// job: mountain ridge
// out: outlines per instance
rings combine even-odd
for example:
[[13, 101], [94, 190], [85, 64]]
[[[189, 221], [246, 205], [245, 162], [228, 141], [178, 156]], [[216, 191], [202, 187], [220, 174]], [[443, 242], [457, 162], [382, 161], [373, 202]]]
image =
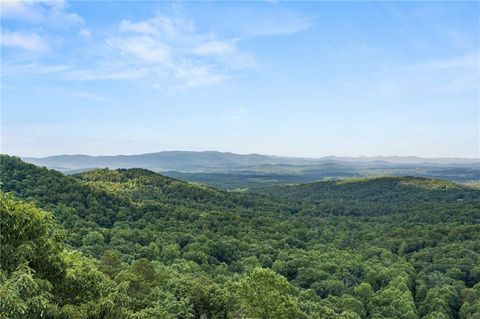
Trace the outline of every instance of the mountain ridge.
[[131, 155], [95, 156], [81, 154], [71, 155], [58, 155], [43, 157], [20, 157], [25, 161], [35, 164], [66, 171], [71, 170], [99, 168], [143, 168], [158, 171], [166, 171], [171, 170], [185, 172], [197, 172], [235, 170], [264, 165], [292, 165], [296, 166], [315, 165], [329, 163], [351, 165], [446, 165], [454, 166], [461, 165], [480, 165], [480, 159], [468, 158], [424, 158], [413, 156], [368, 156], [350, 157], [326, 156], [317, 158], [301, 157], [291, 157], [272, 155], [254, 154], [239, 154], [230, 152], [208, 151], [162, 151], [160, 152]]
[[[8, 313], [26, 309], [31, 313], [8, 316], [12, 318], [39, 318], [35, 301], [41, 300], [49, 318], [82, 317], [87, 318], [202, 318], [222, 319], [236, 317], [252, 299], [246, 299], [261, 287], [261, 302], [255, 305], [255, 314], [264, 309], [263, 305], [284, 300], [294, 310], [271, 316], [253, 315], [248, 318], [274, 318], [331, 319], [360, 318], [474, 318], [480, 308], [479, 246], [480, 238], [480, 190], [440, 180], [407, 176], [334, 180], [304, 184], [266, 187], [260, 192], [229, 192], [176, 180], [145, 169], [100, 169], [69, 176], [56, 171], [26, 163], [15, 157], [0, 155], [0, 210], [2, 226], [2, 243], [7, 258], [2, 258], [2, 296], [9, 304]], [[25, 277], [29, 282], [46, 284], [23, 288]], [[440, 310], [430, 307], [432, 302], [441, 305]], [[23, 298], [10, 298], [18, 295], [18, 286]], [[187, 315], [179, 316], [183, 308]]]

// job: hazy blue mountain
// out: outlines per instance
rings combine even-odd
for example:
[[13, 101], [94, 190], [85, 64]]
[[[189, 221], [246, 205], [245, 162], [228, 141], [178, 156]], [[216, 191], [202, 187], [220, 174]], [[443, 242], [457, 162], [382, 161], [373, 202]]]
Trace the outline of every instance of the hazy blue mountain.
[[464, 166], [474, 168], [480, 165], [480, 159], [450, 158], [427, 158], [390, 156], [364, 157], [339, 157], [331, 156], [319, 158], [307, 158], [287, 157], [253, 154], [244, 155], [225, 152], [207, 151], [203, 152], [181, 151], [166, 151], [162, 152], [134, 155], [102, 156], [74, 155], [63, 155], [40, 158], [24, 157], [23, 160], [34, 164], [56, 169], [63, 171], [82, 170], [93, 168], [132, 168], [137, 167], [160, 171], [201, 172], [218, 172], [246, 170], [272, 172], [286, 171], [291, 172], [300, 166], [305, 167], [310, 166], [310, 169], [324, 168], [331, 164], [333, 168], [344, 167], [357, 167], [361, 166], [372, 167], [392, 166], [392, 164], [441, 165]]
[[339, 157], [331, 156], [319, 158], [305, 158], [287, 157], [252, 154], [245, 155], [212, 151], [199, 152], [185, 151], [166, 151], [162, 152], [136, 155], [100, 156], [76, 155], [63, 155], [40, 158], [22, 158], [27, 162], [72, 174], [98, 168], [143, 168], [163, 173], [167, 175], [188, 181], [197, 182], [225, 189], [248, 188], [255, 188], [278, 184], [303, 183], [322, 180], [357, 177], [380, 176], [412, 176], [438, 178], [459, 182], [480, 182], [480, 159], [450, 158], [428, 158], [392, 156], [388, 157], [381, 156], [375, 157]]
[[23, 158], [24, 160], [32, 163], [62, 170], [75, 170], [94, 167], [127, 168], [140, 167], [160, 171], [168, 170], [185, 171], [195, 171], [222, 170], [235, 169], [266, 164], [279, 164], [302, 165], [315, 162], [315, 160], [269, 156], [254, 154], [244, 155], [211, 151], [203, 152], [177, 151], [167, 151], [163, 152], [135, 155], [101, 156], [73, 155], [65, 155], [53, 156], [42, 158]]

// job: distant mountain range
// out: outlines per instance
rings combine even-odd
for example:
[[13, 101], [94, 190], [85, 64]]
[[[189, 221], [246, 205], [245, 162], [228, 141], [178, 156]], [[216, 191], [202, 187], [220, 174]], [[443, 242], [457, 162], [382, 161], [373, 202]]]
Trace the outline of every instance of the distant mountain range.
[[66, 155], [52, 156], [40, 158], [25, 157], [21, 159], [34, 164], [66, 172], [80, 171], [95, 168], [144, 168], [156, 171], [172, 171], [196, 173], [205, 172], [232, 172], [244, 171], [267, 172], [296, 171], [300, 166], [303, 170], [330, 167], [366, 168], [371, 167], [377, 168], [397, 166], [446, 166], [480, 168], [480, 159], [456, 158], [421, 158], [412, 156], [404, 157], [400, 156], [350, 157], [341, 157], [331, 156], [315, 158], [286, 157], [255, 154], [242, 155], [233, 153], [212, 151], [195, 152], [191, 151], [164, 151], [162, 152], [134, 155], [102, 156], [76, 155]]

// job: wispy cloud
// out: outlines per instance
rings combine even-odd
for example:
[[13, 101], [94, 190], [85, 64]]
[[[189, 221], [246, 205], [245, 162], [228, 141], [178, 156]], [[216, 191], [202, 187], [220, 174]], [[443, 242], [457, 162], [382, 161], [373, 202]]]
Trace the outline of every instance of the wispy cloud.
[[59, 27], [63, 27], [66, 25], [84, 24], [84, 21], [82, 17], [75, 13], [68, 12], [68, 3], [64, 0], [31, 0], [27, 1], [19, 0], [6, 0], [1, 2], [1, 15], [2, 19], [11, 20], [19, 20], [25, 23], [38, 24], [44, 24], [48, 23], [50, 27], [54, 26]]
[[83, 28], [77, 33], [81, 36], [87, 38], [91, 37], [91, 31], [87, 28]]
[[[17, 48], [29, 51], [46, 51], [52, 47], [47, 39], [56, 37], [54, 34], [51, 38], [48, 30], [64, 30], [74, 26], [80, 26], [85, 23], [82, 17], [77, 14], [68, 11], [68, 4], [62, 0], [49, 1], [41, 0], [31, 0], [27, 1], [13, 0], [6, 0], [0, 2], [1, 9], [0, 14], [2, 20], [1, 45], [4, 47]], [[18, 29], [14, 29], [5, 27], [5, 22], [13, 21]]]
[[[198, 27], [194, 20], [178, 13], [170, 15], [158, 13], [149, 18], [141, 20], [121, 20], [115, 25], [95, 34], [104, 34], [103, 40], [93, 36], [89, 27], [79, 15], [68, 11], [68, 3], [64, 1], [35, 1], [26, 2], [14, 1], [8, 4], [2, 14], [2, 18], [26, 21], [33, 25], [75, 25], [78, 30], [74, 32], [78, 37], [87, 40], [92, 49], [88, 51], [89, 61], [65, 59], [64, 65], [52, 65], [38, 57], [35, 63], [3, 63], [7, 75], [20, 74], [47, 75], [49, 68], [55, 80], [87, 81], [114, 80], [133, 80], [144, 79], [149, 81], [150, 85], [162, 89], [183, 89], [215, 85], [238, 76], [240, 71], [256, 68], [257, 63], [253, 55], [243, 48], [244, 43], [258, 37], [288, 35], [310, 28], [311, 23], [294, 15], [281, 15], [278, 19], [273, 16], [260, 20], [253, 29], [250, 23], [245, 23], [239, 31], [223, 34], [222, 30], [216, 30]], [[6, 31], [2, 41], [2, 46], [17, 47], [27, 50], [44, 50], [50, 47], [41, 34]], [[65, 43], [69, 39], [62, 39], [56, 43]], [[52, 51], [58, 48], [53, 46]]]
[[[133, 22], [125, 19], [118, 25], [118, 33], [108, 38], [106, 42], [109, 47], [123, 55], [125, 63], [136, 64], [141, 68], [148, 67], [157, 79], [167, 76], [174, 88], [189, 88], [201, 86], [206, 86], [219, 83], [230, 77], [230, 72], [233, 65], [238, 66], [243, 62], [242, 68], [246, 68], [248, 57], [238, 49], [235, 39], [225, 39], [211, 32], [199, 32], [192, 21], [158, 14], [154, 17], [143, 21]], [[165, 89], [165, 84], [157, 86]]]
[[193, 32], [194, 28], [192, 23], [183, 19], [173, 18], [158, 14], [152, 18], [142, 21], [134, 22], [127, 20], [122, 20], [119, 26], [119, 30], [122, 32], [133, 32], [142, 34], [146, 34], [154, 36], [159, 36], [159, 35], [172, 37], [177, 36], [181, 33], [189, 32]]
[[38, 34], [34, 33], [25, 33], [17, 32], [1, 31], [0, 41], [1, 45], [7, 47], [21, 48], [22, 49], [32, 51], [43, 51], [48, 50], [48, 46], [42, 38]]
[[148, 63], [158, 63], [169, 66], [171, 58], [170, 54], [171, 50], [170, 46], [160, 41], [157, 41], [153, 38], [146, 35], [140, 35], [138, 36], [131, 36], [122, 38], [118, 37], [107, 39], [106, 43], [112, 48], [137, 59], [140, 61]]
[[420, 63], [409, 64], [397, 66], [393, 66], [381, 71], [371, 74], [369, 80], [366, 82], [367, 75], [360, 81], [363, 83], [370, 82], [370, 87], [367, 91], [380, 96], [387, 97], [392, 97], [411, 96], [415, 94], [455, 94], [463, 92], [473, 92], [477, 90], [480, 84], [480, 53], [434, 59]]
[[108, 101], [108, 98], [105, 97], [100, 95], [88, 92], [80, 91], [75, 91], [71, 93], [74, 96], [83, 99], [94, 101], [103, 102]]
[[75, 69], [66, 71], [62, 75], [62, 79], [74, 81], [90, 81], [113, 80], [130, 80], [139, 79], [147, 77], [150, 73], [148, 69], [142, 68], [127, 68], [101, 67], [99, 70], [98, 68], [92, 69]]
[[110, 35], [105, 41], [106, 46], [111, 49], [112, 54], [117, 54], [116, 60], [123, 64], [126, 69], [137, 69], [156, 83], [152, 86], [165, 90], [165, 88], [182, 89], [214, 85], [237, 76], [236, 71], [255, 68], [257, 63], [251, 54], [242, 49], [242, 43], [256, 37], [293, 34], [309, 28], [312, 24], [293, 15], [276, 20], [272, 18], [266, 19], [255, 29], [251, 29], [249, 23], [244, 26], [245, 30], [231, 36], [224, 36], [213, 30], [199, 30], [194, 21], [183, 16], [169, 16], [157, 13], [154, 17], [138, 21], [122, 20], [118, 25], [116, 32]]
[[313, 21], [300, 17], [296, 15], [285, 15], [279, 18], [272, 17], [262, 19], [254, 23], [250, 23], [246, 35], [248, 37], [273, 36], [291, 35], [308, 29], [313, 26]]
[[201, 44], [193, 49], [193, 53], [195, 54], [202, 55], [222, 55], [234, 52], [236, 49], [235, 44], [236, 40], [231, 40], [233, 41], [211, 41], [204, 43]]
[[113, 50], [122, 54], [124, 58], [134, 58], [127, 63], [142, 63], [153, 71], [158, 71], [161, 78], [170, 75], [169, 81], [173, 82], [173, 88], [189, 88], [217, 84], [238, 75], [235, 71], [255, 68], [257, 64], [252, 54], [242, 48], [243, 44], [254, 38], [260, 37], [290, 35], [310, 28], [313, 24], [312, 22], [293, 14], [283, 14], [278, 17], [272, 17], [266, 16], [253, 22], [250, 19], [248, 23], [239, 22], [239, 27], [236, 32], [227, 36], [222, 35], [218, 30], [200, 30], [193, 20], [184, 17], [157, 14], [153, 17], [140, 21], [122, 20], [118, 27], [118, 33], [108, 38], [106, 42]]
[[427, 63], [422, 66], [437, 70], [444, 69], [453, 69], [458, 68], [470, 70], [476, 72], [480, 72], [480, 54], [472, 54], [468, 55], [456, 56], [455, 57], [443, 59], [437, 59]]
[[198, 65], [194, 66], [184, 65], [176, 65], [175, 68], [175, 78], [180, 81], [173, 87], [176, 89], [185, 89], [212, 85], [220, 83], [226, 80], [232, 76], [225, 74], [218, 74], [212, 70], [212, 68], [207, 65], [203, 66]]
[[69, 70], [73, 70], [73, 66], [64, 64], [54, 64], [32, 63], [26, 63], [23, 61], [15, 61], [17, 62], [2, 63], [2, 76], [5, 77], [28, 76], [35, 76], [42, 75], [40, 76], [50, 75], [57, 76]]

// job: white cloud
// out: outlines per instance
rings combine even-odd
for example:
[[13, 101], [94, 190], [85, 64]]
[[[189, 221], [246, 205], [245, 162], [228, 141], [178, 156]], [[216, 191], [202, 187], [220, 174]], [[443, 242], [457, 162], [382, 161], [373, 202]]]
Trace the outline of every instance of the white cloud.
[[425, 65], [433, 69], [439, 69], [437, 70], [443, 69], [462, 68], [471, 69], [480, 72], [480, 54], [476, 54], [472, 55], [467, 55], [444, 59], [438, 59], [428, 63]]
[[[299, 18], [283, 16], [279, 21], [272, 18], [261, 20], [260, 26], [253, 31], [246, 25], [247, 29], [239, 33], [226, 37], [212, 30], [199, 30], [193, 21], [175, 16], [167, 16], [158, 14], [153, 17], [142, 21], [134, 21], [124, 20], [119, 23], [117, 33], [111, 35], [106, 41], [107, 46], [111, 48], [113, 52], [119, 53], [126, 65], [134, 64], [138, 67], [150, 69], [149, 75], [158, 79], [167, 79], [167, 85], [176, 88], [187, 88], [217, 84], [234, 77], [237, 71], [254, 68], [257, 64], [252, 55], [241, 49], [241, 44], [254, 37], [291, 34], [305, 29], [311, 26], [311, 23]], [[163, 89], [166, 85], [157, 85]]]
[[99, 95], [93, 93], [80, 91], [76, 91], [71, 93], [73, 96], [84, 99], [93, 101], [102, 102], [108, 101], [108, 99], [106, 97]]
[[310, 21], [296, 17], [284, 21], [272, 19], [263, 21], [256, 25], [254, 29], [251, 30], [250, 36], [266, 36], [287, 35], [294, 34], [308, 29], [314, 24]]
[[175, 78], [180, 82], [173, 88], [178, 89], [184, 89], [212, 85], [220, 83], [229, 78], [227, 75], [219, 74], [213, 72], [209, 66], [178, 65], [174, 67], [175, 71]]
[[[118, 26], [118, 33], [107, 39], [106, 43], [113, 51], [121, 54], [126, 65], [134, 64], [138, 67], [150, 69], [149, 75], [158, 80], [167, 79], [168, 86], [175, 88], [189, 88], [217, 84], [228, 78], [229, 67], [228, 58], [239, 60], [240, 53], [235, 46], [235, 41], [224, 39], [220, 39], [212, 33], [197, 31], [193, 23], [189, 20], [157, 15], [152, 18], [143, 21], [135, 22], [124, 20]], [[157, 87], [165, 88], [165, 85], [158, 84]]]
[[87, 38], [91, 37], [91, 31], [87, 28], [83, 28], [79, 31], [79, 35], [83, 37]]
[[15, 0], [6, 0], [1, 2], [1, 15], [2, 19], [11, 20], [19, 20], [23, 22], [27, 22], [33, 24], [47, 24], [51, 27], [64, 27], [67, 25], [73, 25], [84, 24], [84, 19], [77, 14], [68, 12], [67, 10], [68, 6], [67, 2], [63, 0], [31, 0], [27, 1]]
[[[250, 69], [256, 66], [256, 61], [249, 53], [241, 50], [241, 44], [254, 37], [292, 34], [309, 28], [312, 24], [311, 22], [293, 15], [284, 14], [279, 18], [272, 17], [257, 20], [253, 29], [251, 23], [244, 24], [245, 29], [235, 35], [226, 37], [212, 30], [199, 30], [193, 21], [182, 17], [158, 14], [146, 20], [138, 21], [122, 20], [118, 26], [118, 32], [110, 36], [106, 41], [107, 46], [111, 48], [113, 52], [119, 52], [127, 65], [135, 64], [150, 70], [150, 75], [159, 78], [167, 78], [168, 84], [176, 88], [187, 88], [217, 84], [235, 76], [235, 72], [239, 70]], [[162, 88], [166, 85], [157, 85]]]
[[147, 77], [150, 73], [148, 69], [144, 68], [117, 68], [102, 67], [94, 69], [83, 69], [67, 71], [62, 74], [62, 78], [67, 80], [80, 81], [88, 81], [111, 80], [130, 80], [141, 79]]
[[156, 17], [139, 22], [132, 22], [128, 20], [124, 20], [120, 23], [119, 27], [119, 31], [124, 32], [133, 32], [142, 34], [146, 34], [155, 36], [160, 35], [174, 36], [177, 34], [177, 30], [183, 28], [187, 27], [187, 30], [191, 25], [186, 24], [179, 20], [174, 20], [165, 16], [157, 15]]
[[35, 63], [26, 63], [23, 61], [15, 61], [17, 62], [2, 63], [2, 76], [6, 78], [9, 77], [17, 78], [22, 76], [31, 78], [36, 77], [44, 78], [48, 77], [54, 80], [85, 81], [114, 80], [128, 80], [141, 79], [147, 77], [150, 73], [149, 69], [136, 67], [116, 66], [103, 65], [95, 68], [80, 68], [73, 65], [65, 64], [49, 64], [37, 62]]
[[28, 3], [24, 1], [16, 0], [9, 1], [1, 1], [0, 4], [1, 8], [0, 13], [2, 19], [18, 19], [32, 21], [39, 21], [42, 17], [42, 13], [35, 9]]
[[168, 45], [156, 40], [150, 36], [144, 35], [139, 36], [135, 36], [123, 38], [112, 38], [107, 40], [107, 44], [113, 48], [130, 55], [145, 62], [159, 63], [167, 65], [170, 64], [170, 48]]
[[[102, 80], [128, 80], [145, 79], [156, 86], [166, 89], [184, 89], [218, 84], [237, 76], [239, 71], [255, 68], [257, 64], [253, 56], [241, 48], [242, 44], [254, 37], [289, 34], [308, 28], [311, 25], [302, 19], [281, 17], [278, 21], [274, 19], [261, 19], [259, 27], [252, 32], [248, 23], [244, 32], [230, 32], [228, 37], [211, 29], [199, 30], [193, 21], [184, 17], [157, 14], [150, 18], [138, 21], [123, 20], [119, 22], [114, 30], [100, 42], [88, 41], [91, 48], [87, 53], [89, 57], [88, 66], [82, 61], [67, 61], [68, 68], [62, 69], [39, 60], [38, 69], [25, 67], [21, 63], [6, 65], [10, 76], [17, 72], [25, 75], [29, 71], [34, 75], [41, 76], [52, 75], [52, 79], [85, 81]], [[64, 43], [68, 39], [59, 39], [55, 32], [49, 33], [51, 25], [74, 25], [79, 28], [76, 32], [80, 37], [91, 38], [91, 32], [81, 17], [68, 11], [68, 4], [64, 1], [52, 2], [51, 1], [12, 2], [6, 12], [2, 13], [2, 18], [29, 20], [33, 25], [48, 26], [48, 29], [34, 28], [45, 32], [53, 48]], [[39, 50], [49, 48], [39, 33], [11, 33], [2, 41], [2, 45], [19, 47], [29, 50]]]
[[193, 53], [200, 55], [221, 55], [234, 52], [236, 50], [234, 41], [212, 41], [201, 44], [193, 49]]
[[[31, 51], [44, 51], [57, 45], [64, 41], [55, 33], [60, 30], [64, 30], [68, 28], [85, 25], [82, 17], [75, 13], [68, 12], [68, 5], [66, 1], [62, 0], [28, 0], [24, 1], [18, 0], [3, 0], [1, 4], [0, 14], [3, 25], [10, 25], [9, 30], [2, 30], [2, 45], [6, 47], [13, 47]], [[13, 20], [14, 24], [10, 24]], [[49, 40], [47, 44], [46, 38]]]
[[19, 76], [46, 75], [57, 75], [72, 69], [73, 67], [69, 65], [52, 65], [54, 64], [49, 65], [37, 63], [24, 63], [21, 61], [16, 63], [2, 63], [2, 76], [4, 77], [13, 76], [11, 77]]
[[451, 57], [434, 59], [420, 63], [392, 66], [364, 75], [352, 83], [344, 86], [346, 91], [352, 91], [357, 90], [365, 94], [370, 94], [377, 96], [388, 98], [402, 98], [410, 96], [448, 95], [452, 95], [467, 92], [477, 92], [480, 85], [480, 54], [471, 54]]
[[4, 31], [1, 34], [0, 41], [2, 46], [9, 47], [20, 48], [25, 50], [34, 51], [43, 51], [48, 49], [48, 46], [43, 40], [40, 36], [35, 33], [25, 33]]
[[289, 11], [275, 11], [275, 15], [268, 12], [260, 12], [241, 16], [231, 22], [232, 24], [231, 28], [236, 29], [242, 39], [246, 39], [258, 37], [277, 36], [286, 36], [298, 33], [306, 30], [310, 28], [314, 25], [314, 21], [305, 17]]

